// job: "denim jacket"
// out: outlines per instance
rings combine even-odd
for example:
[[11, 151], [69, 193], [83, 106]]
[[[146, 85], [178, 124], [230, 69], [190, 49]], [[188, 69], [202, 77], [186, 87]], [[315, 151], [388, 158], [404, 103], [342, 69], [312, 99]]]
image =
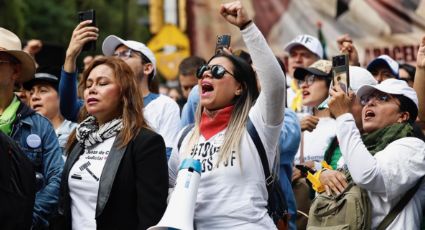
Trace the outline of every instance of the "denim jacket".
[[33, 227], [38, 228], [42, 228], [48, 226], [48, 219], [57, 209], [59, 190], [64, 162], [63, 161], [61, 152], [56, 135], [52, 126], [48, 119], [38, 114], [22, 102], [18, 109], [11, 136], [27, 156], [32, 162], [36, 171], [38, 180], [42, 182], [36, 194], [33, 216]]

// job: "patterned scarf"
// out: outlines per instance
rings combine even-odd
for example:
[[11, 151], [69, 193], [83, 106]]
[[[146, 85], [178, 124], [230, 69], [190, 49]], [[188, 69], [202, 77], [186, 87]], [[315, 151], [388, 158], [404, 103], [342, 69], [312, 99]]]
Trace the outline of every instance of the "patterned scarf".
[[89, 147], [102, 142], [107, 139], [116, 135], [123, 127], [121, 118], [112, 120], [106, 123], [99, 127], [95, 117], [94, 116], [90, 116], [79, 124], [76, 130], [76, 137], [79, 143], [84, 147]]

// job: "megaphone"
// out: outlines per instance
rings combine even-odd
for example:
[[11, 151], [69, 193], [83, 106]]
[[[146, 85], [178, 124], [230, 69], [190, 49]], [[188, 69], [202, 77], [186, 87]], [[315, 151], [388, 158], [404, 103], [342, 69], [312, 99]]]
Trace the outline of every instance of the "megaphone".
[[150, 230], [166, 230], [170, 229], [177, 230], [194, 230], [193, 222], [195, 205], [196, 204], [197, 192], [200, 180], [201, 172], [201, 162], [192, 158], [187, 158], [181, 163], [177, 177], [175, 189], [171, 196], [168, 206], [163, 216], [158, 224], [147, 229]]

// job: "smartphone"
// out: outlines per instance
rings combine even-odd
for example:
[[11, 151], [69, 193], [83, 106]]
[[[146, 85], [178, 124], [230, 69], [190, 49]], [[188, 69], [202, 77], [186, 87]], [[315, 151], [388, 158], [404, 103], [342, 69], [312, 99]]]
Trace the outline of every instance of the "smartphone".
[[[91, 22], [90, 26], [96, 26], [96, 22], [95, 11], [94, 9], [90, 9], [90, 10], [78, 12], [78, 18], [79, 22], [85, 21], [88, 20], [92, 20], [92, 24]], [[96, 48], [96, 41], [90, 41], [86, 43], [85, 43], [83, 47], [83, 51], [94, 51]]]
[[337, 84], [341, 85], [340, 86], [344, 91], [344, 92], [348, 94], [348, 90], [350, 86], [349, 83], [349, 62], [348, 55], [346, 54], [343, 54], [335, 56], [332, 59], [332, 65], [333, 77], [332, 82], [333, 80], [333, 85]]
[[223, 52], [223, 48], [228, 48], [230, 47], [231, 37], [230, 35], [219, 35], [221, 36], [217, 36], [217, 40], [216, 44], [215, 53], [216, 54]]

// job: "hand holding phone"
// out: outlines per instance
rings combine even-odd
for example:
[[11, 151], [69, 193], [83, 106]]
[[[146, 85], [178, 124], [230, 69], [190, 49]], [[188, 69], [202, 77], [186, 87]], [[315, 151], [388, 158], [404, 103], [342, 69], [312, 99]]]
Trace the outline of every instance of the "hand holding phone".
[[217, 54], [223, 52], [223, 48], [228, 48], [230, 47], [231, 37], [230, 35], [221, 35], [217, 37], [216, 47], [215, 50], [215, 54]]
[[348, 90], [350, 86], [349, 83], [349, 62], [348, 55], [346, 54], [341, 54], [343, 55], [338, 55], [333, 57], [332, 59], [333, 79], [333, 85], [338, 84], [339, 84], [342, 90], [347, 94], [349, 93]]
[[[95, 10], [91, 9], [90, 10], [78, 12], [78, 16], [79, 22], [90, 20], [92, 21], [90, 25], [89, 23], [89, 26], [96, 26], [96, 23]], [[90, 41], [86, 43], [85, 43], [82, 50], [85, 51], [94, 51], [96, 47], [96, 42], [94, 41]]]

